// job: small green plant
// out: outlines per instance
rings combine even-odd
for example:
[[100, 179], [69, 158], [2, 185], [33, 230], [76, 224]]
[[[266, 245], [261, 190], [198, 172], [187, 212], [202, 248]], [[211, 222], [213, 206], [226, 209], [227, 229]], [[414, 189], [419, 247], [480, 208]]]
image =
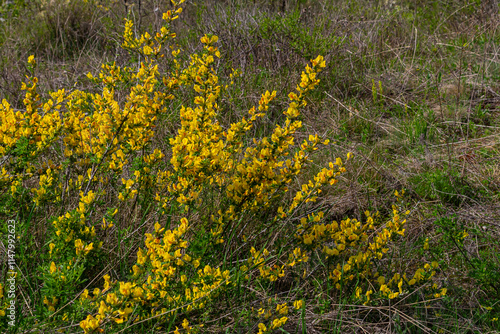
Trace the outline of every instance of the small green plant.
[[383, 91], [382, 82], [378, 80], [378, 84], [376, 84], [374, 79], [372, 79], [372, 94], [373, 104], [378, 106], [383, 107], [385, 98], [384, 99]]
[[[433, 254], [432, 256], [436, 258], [442, 258], [441, 248], [451, 249], [455, 250], [453, 258], [449, 260], [455, 263], [460, 263], [465, 275], [474, 282], [475, 289], [479, 291], [477, 301], [479, 303], [477, 312], [474, 313], [476, 320], [483, 321], [485, 320], [494, 324], [500, 315], [500, 306], [497, 301], [500, 297], [499, 275], [500, 259], [495, 250], [481, 245], [495, 244], [495, 242], [487, 232], [487, 226], [482, 226], [475, 228], [471, 228], [460, 222], [457, 216], [445, 216], [437, 219], [435, 223], [438, 227], [437, 232], [441, 234], [439, 246], [433, 245], [433, 247], [429, 247], [429, 239], [425, 239], [424, 249]], [[471, 246], [478, 247], [478, 251], [475, 255], [468, 250]], [[450, 265], [443, 262], [442, 264], [444, 268]]]
[[416, 185], [415, 190], [422, 198], [435, 199], [439, 199], [444, 203], [458, 207], [462, 204], [478, 196], [478, 194], [468, 182], [455, 171], [448, 172], [437, 170], [435, 171], [428, 171], [412, 178], [412, 182]]
[[293, 11], [288, 12], [283, 16], [279, 16], [265, 17], [260, 23], [260, 28], [259, 32], [265, 40], [275, 41], [276, 36], [284, 36], [288, 45], [283, 45], [283, 47], [289, 47], [297, 54], [306, 59], [311, 58], [315, 55], [320, 54], [326, 54], [339, 47], [343, 44], [343, 39], [334, 35], [325, 36], [322, 31], [330, 28], [331, 23], [326, 21], [315, 22], [312, 27], [306, 27], [301, 22], [302, 11], [298, 8]]

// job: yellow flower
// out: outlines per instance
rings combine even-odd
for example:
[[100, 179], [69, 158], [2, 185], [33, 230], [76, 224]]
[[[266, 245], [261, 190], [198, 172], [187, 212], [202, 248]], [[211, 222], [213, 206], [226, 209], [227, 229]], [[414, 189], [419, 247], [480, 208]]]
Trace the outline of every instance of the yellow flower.
[[361, 287], [357, 287], [355, 293], [357, 298], [360, 298], [360, 295], [362, 291], [362, 288]]
[[34, 55], [30, 55], [28, 58], [28, 63], [34, 66], [36, 63], [36, 59], [35, 61]]
[[119, 282], [120, 286], [119, 290], [122, 295], [127, 296], [131, 294], [131, 289], [133, 285], [132, 283], [128, 282]]
[[278, 304], [276, 310], [279, 314], [283, 314], [284, 315], [288, 314], [288, 307], [285, 302], [284, 304]]
[[81, 321], [80, 323], [80, 327], [86, 332], [84, 333], [90, 332], [96, 330], [99, 326], [100, 321], [99, 320], [94, 318], [92, 315], [88, 315], [86, 319]]
[[50, 273], [52, 274], [57, 271], [57, 268], [54, 262], [52, 262], [50, 266]]
[[298, 309], [302, 308], [302, 307], [304, 304], [303, 300], [296, 300], [295, 302], [294, 300], [293, 306], [294, 304], [294, 308], [298, 310]]
[[393, 292], [389, 293], [388, 297], [389, 299], [393, 299], [397, 297], [399, 294], [399, 292]]
[[83, 243], [81, 239], [77, 239], [76, 241], [75, 239], [75, 243], [76, 255], [79, 255], [84, 248]]
[[86, 288], [80, 296], [80, 299], [83, 300], [87, 299], [88, 298], [88, 294], [89, 292]]
[[84, 251], [85, 255], [93, 249], [93, 243], [88, 244], [86, 247], [85, 245]]
[[143, 292], [145, 291], [141, 288], [139, 287], [135, 287], [137, 288], [134, 288], [133, 293], [133, 297], [137, 299], [139, 299], [143, 297]]
[[189, 321], [186, 319], [184, 319], [182, 325], [183, 328], [189, 331], [192, 328], [190, 327], [189, 326]]
[[283, 317], [279, 319], [274, 319], [272, 323], [271, 329], [279, 328], [280, 327], [286, 323], [288, 319], [287, 317]]

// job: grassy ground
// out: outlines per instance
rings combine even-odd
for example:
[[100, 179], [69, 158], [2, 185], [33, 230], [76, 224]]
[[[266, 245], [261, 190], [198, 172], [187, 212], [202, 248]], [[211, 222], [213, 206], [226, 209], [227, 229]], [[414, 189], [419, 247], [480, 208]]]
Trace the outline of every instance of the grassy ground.
[[[309, 134], [318, 134], [334, 142], [316, 152], [310, 172], [291, 183], [290, 190], [298, 190], [302, 182], [316, 174], [327, 162], [351, 152], [353, 156], [335, 187], [326, 189], [315, 208], [326, 212], [329, 219], [339, 221], [348, 217], [363, 220], [365, 210], [378, 211], [385, 219], [391, 214], [395, 191], [405, 190], [404, 200], [410, 213], [407, 218], [405, 237], [395, 240], [383, 265], [402, 272], [417, 268], [423, 262], [438, 261], [441, 270], [432, 280], [447, 288], [447, 294], [431, 303], [408, 297], [372, 306], [354, 303], [353, 293], [334, 293], [327, 289], [328, 279], [311, 269], [311, 279], [301, 283], [293, 294], [312, 297], [303, 312], [282, 328], [288, 333], [493, 333], [499, 330], [500, 302], [500, 63], [499, 57], [500, 25], [498, 9], [479, 1], [331, 1], [313, 0], [194, 1], [186, 2], [181, 18], [173, 23], [179, 46], [188, 54], [201, 50], [200, 37], [206, 34], [218, 35], [221, 57], [214, 63], [220, 76], [228, 76], [233, 68], [242, 70], [235, 84], [221, 101], [221, 125], [226, 128], [243, 117], [266, 90], [277, 90], [277, 97], [251, 134], [256, 137], [270, 136], [276, 124], [284, 123], [288, 92], [294, 90], [304, 66], [319, 54], [324, 56], [327, 66], [319, 76], [321, 83], [309, 96], [303, 114], [303, 127], [297, 135], [301, 142]], [[0, 5], [0, 98], [8, 100], [14, 108], [23, 110], [24, 93], [19, 88], [29, 72], [25, 61], [33, 53], [38, 61], [37, 74], [41, 95], [60, 89], [96, 89], [85, 74], [98, 72], [101, 64], [114, 62], [122, 66], [139, 62], [120, 48], [125, 16], [132, 19], [138, 32], [155, 30], [160, 26], [161, 13], [171, 6], [165, 1], [16, 1]], [[114, 278], [123, 279], [142, 240], [143, 231], [151, 229], [141, 209], [122, 210], [119, 230], [105, 241]], [[57, 207], [50, 212], [38, 213], [36, 224], [25, 228], [32, 235], [19, 260], [28, 283], [23, 298], [36, 299], [38, 278], [28, 276], [43, 261], [36, 252], [50, 241], [46, 239], [49, 216], [56, 215]], [[257, 332], [258, 328], [242, 321], [246, 311], [238, 303], [241, 294], [226, 296], [227, 305], [211, 312], [202, 331], [236, 333]], [[164, 139], [173, 136], [179, 127], [179, 117], [174, 115], [162, 122], [154, 141], [166, 147]], [[286, 290], [287, 280], [264, 289], [262, 300]], [[213, 212], [218, 204], [205, 202], [193, 217], [202, 221], [204, 212]], [[173, 109], [195, 97], [187, 94]], [[267, 219], [266, 212], [251, 219]], [[33, 310], [26, 306], [23, 312], [27, 314]], [[76, 333], [80, 327], [66, 329]], [[118, 241], [120, 247], [110, 249]]]

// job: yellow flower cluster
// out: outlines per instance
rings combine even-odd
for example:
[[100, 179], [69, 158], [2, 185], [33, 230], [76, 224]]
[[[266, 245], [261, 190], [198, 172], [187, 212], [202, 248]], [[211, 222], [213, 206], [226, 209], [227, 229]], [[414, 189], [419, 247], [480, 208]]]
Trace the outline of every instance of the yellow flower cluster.
[[166, 12], [163, 15], [164, 24], [157, 33], [153, 36], [146, 32], [139, 37], [141, 38], [134, 38], [133, 25], [133, 21], [128, 19], [125, 21], [124, 40], [121, 46], [125, 49], [136, 51], [147, 57], [159, 57], [163, 44], [176, 37], [176, 34], [170, 31], [170, 26], [171, 22], [179, 18], [179, 14], [182, 12], [182, 8], [178, 6], [184, 2], [184, 0], [180, 0], [178, 1], [172, 1], [173, 9]]
[[[304, 304], [304, 300], [297, 300], [293, 302], [293, 309], [290, 310], [286, 302], [281, 304], [277, 303], [275, 309], [270, 305], [268, 308], [262, 307], [257, 310], [257, 316], [262, 319], [268, 320], [268, 325], [262, 322], [258, 323], [258, 333], [261, 334], [266, 333], [270, 333], [279, 328], [283, 326], [288, 320], [287, 314], [291, 311], [296, 311], [301, 309]], [[267, 304], [272, 304], [272, 300], [270, 297], [267, 301]]]
[[[186, 312], [190, 312], [197, 309], [203, 309], [209, 301], [217, 295], [220, 288], [231, 283], [228, 269], [226, 271], [206, 265], [201, 269], [199, 259], [194, 259], [185, 252], [188, 243], [182, 238], [188, 229], [188, 220], [184, 217], [177, 228], [173, 230], [166, 230], [156, 223], [154, 234], [147, 233], [145, 242], [146, 250], [139, 249], [137, 253], [137, 262], [133, 267], [133, 281], [127, 282], [109, 283], [109, 277], [105, 278], [106, 282], [103, 292], [94, 293], [93, 299], [87, 295], [81, 297], [82, 301], [89, 298], [98, 310], [97, 314], [89, 316], [79, 324], [87, 333], [97, 329], [106, 319], [112, 319], [117, 325], [129, 321], [132, 310], [139, 308], [133, 321], [140, 321], [152, 317], [158, 317], [167, 316], [171, 309], [180, 308]], [[185, 265], [191, 269], [184, 269]], [[187, 287], [188, 280], [191, 285]]]
[[[98, 219], [90, 218], [91, 207], [96, 199], [106, 195], [104, 190], [95, 190], [121, 179], [123, 191], [118, 193], [118, 198], [125, 200], [136, 197], [138, 191], [150, 188], [155, 180], [151, 168], [159, 163], [164, 155], [157, 148], [152, 154], [143, 156], [144, 162], [133, 174], [134, 178], [123, 178], [124, 169], [131, 162], [130, 154], [142, 149], [149, 144], [155, 132], [155, 123], [158, 115], [166, 111], [164, 105], [166, 100], [173, 99], [172, 90], [176, 88], [176, 78], [165, 78], [160, 82], [158, 78], [158, 66], [149, 58], [137, 70], [127, 67], [121, 68], [115, 64], [103, 65], [97, 78], [88, 75], [95, 83], [103, 85], [102, 94], [97, 94], [76, 90], [69, 93], [63, 89], [52, 93], [46, 102], [37, 92], [38, 79], [32, 75], [22, 88], [26, 91], [24, 102], [25, 110], [15, 112], [4, 99], [0, 106], [0, 154], [7, 159], [2, 171], [0, 183], [10, 188], [14, 199], [24, 181], [37, 178], [37, 186], [31, 189], [32, 199], [37, 207], [42, 207], [48, 201], [66, 204], [68, 199], [81, 193], [77, 208], [68, 210], [53, 221], [54, 235], [49, 244], [51, 262], [45, 266], [43, 277], [48, 283], [44, 288], [45, 303], [52, 312], [61, 300], [66, 301], [77, 287], [89, 257], [102, 246], [96, 231], [96, 223], [102, 219], [102, 230], [108, 229], [113, 226], [113, 217], [116, 211]], [[57, 142], [56, 152], [62, 151], [66, 160], [57, 164], [43, 165], [41, 155]], [[153, 39], [159, 45], [152, 47], [154, 55], [158, 54], [164, 41], [176, 36], [163, 28]], [[119, 104], [115, 91], [121, 83], [134, 82], [124, 103]], [[152, 42], [146, 35], [135, 41], [125, 40], [129, 45], [128, 49], [139, 45], [146, 53]], [[166, 27], [182, 10], [178, 8], [164, 15]], [[29, 68], [34, 71], [37, 63], [31, 55], [28, 60]], [[10, 172], [13, 168], [26, 171], [17, 175]], [[163, 90], [157, 89], [160, 84], [165, 85]], [[73, 286], [66, 290], [61, 286]]]
[[[412, 278], [396, 274], [388, 281], [375, 270], [375, 261], [382, 259], [393, 236], [404, 234], [404, 222], [395, 207], [391, 220], [378, 228], [375, 223], [377, 216], [367, 212], [365, 223], [355, 219], [327, 222], [327, 214], [315, 208], [324, 188], [336, 184], [338, 176], [346, 171], [342, 158], [330, 163], [292, 194], [290, 202], [283, 201], [283, 196], [311, 161], [311, 153], [330, 142], [312, 134], [300, 143], [295, 139], [301, 128], [300, 111], [307, 103], [307, 93], [319, 84], [318, 74], [326, 65], [322, 55], [312, 60], [306, 67], [294, 92], [289, 93], [284, 122], [274, 127], [267, 137], [251, 139], [250, 132], [277, 96], [276, 91], [266, 91], [242, 120], [226, 126], [220, 123], [220, 95], [229, 88], [218, 76], [216, 59], [221, 57], [217, 36], [205, 35], [200, 39], [204, 49], [185, 62], [177, 57], [180, 51], [170, 44], [171, 53], [166, 55], [164, 46], [176, 37], [169, 27], [182, 11], [181, 1], [172, 1], [174, 8], [163, 15], [164, 24], [157, 33], [135, 37], [132, 21], [126, 20], [123, 47], [141, 55], [142, 62], [135, 67], [104, 65], [96, 76], [88, 74], [95, 87], [94, 93], [77, 90], [52, 92], [46, 102], [37, 92], [38, 79], [32, 75], [24, 86], [26, 111], [16, 111], [4, 100], [0, 105], [0, 156], [4, 162], [0, 176], [0, 186], [10, 189], [13, 200], [20, 198], [23, 183], [36, 184], [29, 193], [31, 202], [41, 212], [58, 205], [48, 242], [49, 260], [41, 266], [43, 304], [54, 319], [67, 319], [68, 314], [87, 315], [79, 324], [85, 333], [110, 331], [145, 322], [173, 323], [176, 333], [193, 332], [200, 327], [189, 316], [207, 315], [227, 290], [236, 287], [243, 276], [250, 285], [252, 277], [263, 286], [275, 284], [289, 272], [305, 269], [318, 257], [327, 264], [327, 275], [339, 289], [353, 282], [367, 282], [352, 288], [357, 297], [367, 303], [371, 295], [391, 299], [431, 279], [438, 264], [433, 263], [417, 269]], [[90, 277], [94, 264], [101, 265], [104, 236], [123, 234], [129, 209], [140, 211], [143, 217], [154, 217], [155, 225], [145, 224], [144, 246], [139, 248], [128, 278], [105, 275], [102, 288], [79, 290], [85, 280], [97, 281], [97, 277]], [[156, 126], [169, 111], [168, 103], [181, 87], [192, 90], [194, 98], [180, 107], [180, 125], [175, 135], [165, 141], [163, 150], [157, 147]], [[285, 301], [258, 309], [259, 333], [270, 332], [283, 326], [288, 320], [287, 314], [305, 308], [304, 300], [295, 300], [292, 307]], [[261, 231], [277, 231], [296, 236], [285, 243], [272, 241], [263, 246]], [[163, 57], [171, 60], [170, 73], [160, 73], [158, 60]], [[41, 155], [54, 153], [60, 159], [54, 163]], [[444, 295], [447, 291], [434, 286], [433, 297]], [[262, 230], [248, 238], [240, 236], [263, 226]], [[34, 71], [36, 64], [34, 57], [29, 57], [29, 68]], [[217, 209], [204, 214], [200, 208], [210, 206]], [[104, 203], [111, 203], [104, 211], [99, 207]], [[237, 70], [228, 78], [232, 84]], [[234, 239], [244, 243], [235, 248]], [[123, 95], [123, 86], [130, 90]]]
[[[168, 193], [157, 192], [154, 198], [165, 210], [173, 195], [179, 204], [188, 207], [194, 204], [206, 184], [215, 184], [225, 187], [228, 197], [232, 202], [228, 209], [218, 211], [218, 217], [211, 216], [216, 225], [211, 231], [216, 243], [224, 242], [220, 236], [226, 223], [236, 221], [240, 212], [249, 209], [253, 210], [260, 204], [267, 205], [277, 189], [290, 182], [308, 160], [306, 152], [315, 150], [317, 144], [322, 141], [316, 136], [312, 136], [302, 144], [302, 150], [291, 159], [280, 162], [280, 157], [288, 155], [288, 150], [294, 143], [293, 135], [301, 126], [301, 122], [287, 118], [284, 127], [277, 126], [270, 139], [254, 140], [254, 147], [248, 147], [244, 150], [243, 136], [251, 129], [257, 117], [262, 117], [277, 93], [264, 92], [259, 102], [258, 113], [254, 107], [249, 111], [250, 117], [232, 125], [225, 132], [216, 120], [218, 109], [217, 100], [221, 91], [216, 73], [212, 66], [215, 57], [221, 56], [214, 44], [218, 41], [216, 36], [205, 36], [200, 40], [204, 45], [204, 54], [192, 55], [189, 66], [179, 73], [178, 83], [191, 84], [198, 95], [194, 98], [195, 107], [182, 107], [180, 112], [181, 126], [176, 136], [170, 140], [172, 150], [171, 165], [174, 171], [160, 171], [154, 181], [150, 179], [147, 184], [157, 189], [166, 189]], [[189, 244], [181, 238], [188, 229], [187, 221], [184, 217], [177, 229], [164, 231], [157, 222], [154, 234], [146, 234], [145, 251], [140, 249], [137, 254], [137, 262], [133, 267], [133, 281], [126, 283], [120, 282], [119, 292], [108, 292], [106, 300], [95, 296], [91, 299], [98, 311], [95, 315], [89, 315], [80, 325], [86, 331], [97, 330], [103, 323], [104, 319], [113, 319], [117, 324], [130, 320], [128, 310], [141, 305], [133, 321], [139, 321], [152, 316], [167, 316], [170, 309], [181, 307], [187, 312], [204, 307], [223, 285], [231, 284], [229, 272], [206, 265], [203, 269], [193, 270], [199, 267], [202, 259], [194, 259], [185, 251]], [[305, 105], [304, 94], [318, 83], [316, 73], [325, 65], [321, 56], [313, 62], [313, 68], [308, 66], [297, 89], [299, 94], [290, 95], [291, 103], [286, 115], [293, 113], [293, 118], [298, 117], [298, 108]], [[285, 265], [265, 266], [263, 256], [269, 255], [268, 251], [258, 252], [252, 249], [252, 257], [248, 260], [258, 266], [261, 276], [272, 281], [284, 275]], [[121, 180], [125, 191], [119, 194], [120, 199], [125, 200], [138, 194], [134, 186], [146, 172], [135, 171], [133, 178]], [[288, 267], [292, 267], [295, 263], [307, 261], [307, 257], [298, 247], [290, 256]], [[338, 174], [325, 170], [317, 176], [317, 183], [327, 183]], [[143, 160], [148, 164], [164, 157], [162, 152], [158, 150]], [[272, 321], [271, 328], [277, 328], [287, 320], [280, 318]], [[116, 150], [111, 157], [123, 155], [122, 151]], [[136, 44], [129, 42], [128, 47], [142, 43], [140, 39]], [[128, 162], [122, 158], [122, 166]], [[114, 83], [108, 78], [107, 83]]]
[[266, 262], [269, 258], [270, 252], [265, 248], [261, 251], [257, 251], [253, 246], [250, 251], [251, 253], [251, 257], [249, 257], [248, 262], [249, 264], [257, 267], [260, 273], [260, 278], [266, 279], [272, 282], [276, 281], [279, 278], [284, 276], [285, 272], [284, 270], [285, 266], [283, 265], [280, 266], [276, 264], [272, 266], [266, 264]]
[[[405, 220], [401, 220], [397, 207], [393, 207], [393, 218], [387, 222], [383, 228], [377, 231], [375, 224], [375, 219], [379, 214], [372, 215], [368, 210], [365, 214], [367, 218], [364, 224], [354, 219], [346, 219], [339, 224], [335, 221], [328, 224], [323, 223], [323, 212], [309, 214], [307, 218], [302, 218], [300, 223], [297, 227], [296, 237], [310, 249], [314, 250], [321, 248], [325, 258], [336, 257], [338, 261], [328, 276], [336, 285], [336, 289], [341, 289], [346, 285], [360, 278], [370, 282], [367, 289], [363, 294], [363, 289], [359, 283], [355, 290], [355, 296], [360, 299], [364, 299], [366, 305], [371, 300], [371, 296], [375, 291], [371, 288], [376, 283], [379, 287], [379, 297], [394, 299], [415, 284], [421, 284], [431, 279], [435, 274], [437, 263], [427, 264], [422, 268], [418, 268], [412, 278], [408, 279], [406, 274], [401, 275], [397, 273], [386, 283], [385, 277], [372, 269], [376, 267], [373, 261], [382, 259], [388, 251], [387, 244], [392, 238], [394, 234], [404, 235], [404, 228]], [[392, 290], [395, 285], [396, 290]]]
[[55, 237], [49, 244], [49, 250], [50, 258], [53, 260], [44, 273], [44, 281], [51, 282], [51, 286], [60, 287], [55, 289], [45, 289], [44, 296], [44, 304], [48, 306], [49, 311], [55, 311], [59, 301], [68, 296], [68, 290], [71, 290], [74, 294], [75, 286], [70, 289], [63, 289], [63, 287], [74, 285], [79, 280], [87, 258], [102, 247], [102, 241], [98, 241], [96, 230], [94, 226], [90, 227], [87, 224], [89, 213], [91, 210], [97, 194], [90, 190], [86, 196], [81, 192], [78, 208], [59, 217], [52, 222], [55, 232]]
[[177, 201], [182, 204], [189, 204], [198, 197], [202, 185], [205, 181], [222, 183], [216, 174], [226, 167], [226, 163], [229, 154], [223, 150], [222, 129], [214, 119], [218, 108], [216, 101], [220, 92], [220, 88], [217, 84], [218, 79], [214, 71], [210, 67], [214, 60], [213, 55], [217, 52], [217, 48], [210, 46], [218, 39], [214, 38], [204, 38], [206, 52], [200, 57], [196, 55], [192, 56], [190, 66], [180, 77], [182, 81], [194, 82], [194, 89], [198, 93], [193, 102], [198, 106], [194, 108], [188, 107], [182, 107], [180, 112], [181, 122], [181, 127], [178, 131], [178, 136], [169, 140], [172, 147], [172, 154], [171, 163], [174, 169], [178, 174], [178, 181], [169, 186], [169, 191], [177, 196]]
[[[25, 139], [30, 150], [29, 154], [30, 158], [35, 157], [56, 139], [62, 123], [59, 113], [61, 106], [63, 91], [52, 93], [52, 98], [44, 104], [40, 102], [40, 95], [36, 92], [38, 80], [36, 77], [29, 77], [30, 84], [23, 83], [22, 89], [26, 91], [24, 101], [26, 109], [24, 112], [19, 111], [15, 112], [6, 100], [2, 100], [0, 107], [0, 155], [6, 155], [11, 154], [18, 155], [22, 152], [13, 153], [12, 150], [20, 140]], [[32, 60], [33, 65], [35, 60]]]

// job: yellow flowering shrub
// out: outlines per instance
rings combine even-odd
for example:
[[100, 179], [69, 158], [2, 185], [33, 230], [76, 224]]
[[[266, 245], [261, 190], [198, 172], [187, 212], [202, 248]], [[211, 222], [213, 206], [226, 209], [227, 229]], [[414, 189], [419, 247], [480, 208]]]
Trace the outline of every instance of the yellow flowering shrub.
[[[0, 153], [3, 163], [0, 182], [7, 193], [0, 199], [23, 210], [50, 211], [45, 262], [39, 265], [40, 299], [30, 325], [42, 330], [76, 321], [85, 333], [118, 331], [139, 326], [183, 333], [198, 332], [232, 294], [239, 295], [238, 303], [249, 305], [244, 322], [258, 333], [271, 332], [286, 325], [290, 316], [307, 307], [308, 296], [293, 299], [273, 296], [273, 287], [288, 277], [294, 277], [290, 291], [306, 280], [313, 261], [328, 263], [324, 277], [340, 290], [350, 290], [360, 303], [381, 302], [396, 298], [425, 283], [435, 274], [436, 263], [426, 264], [412, 275], [395, 273], [385, 276], [376, 269], [388, 250], [391, 239], [396, 235], [404, 235], [404, 221], [395, 205], [391, 220], [380, 225], [380, 218], [367, 211], [364, 223], [353, 218], [335, 222], [317, 208], [316, 203], [326, 187], [332, 187], [346, 170], [342, 158], [328, 164], [294, 191], [294, 180], [306, 173], [314, 151], [330, 142], [311, 134], [299, 143], [296, 138], [302, 128], [301, 111], [307, 104], [307, 94], [319, 84], [318, 75], [326, 65], [322, 56], [312, 59], [303, 72], [295, 90], [289, 93], [284, 122], [276, 125], [268, 137], [254, 138], [251, 133], [277, 96], [276, 91], [263, 93], [257, 105], [248, 111], [248, 116], [226, 127], [221, 124], [221, 97], [234, 82], [235, 70], [228, 79], [220, 77], [214, 62], [221, 56], [217, 46], [218, 36], [205, 35], [200, 40], [204, 50], [185, 58], [173, 42], [176, 35], [169, 28], [182, 12], [180, 0], [163, 15], [164, 25], [156, 32], [135, 37], [132, 21], [126, 19], [122, 47], [143, 59], [138, 66], [120, 67], [114, 63], [103, 65], [100, 73], [87, 75], [96, 92], [60, 89], [44, 99], [37, 91], [38, 80], [33, 74], [25, 85], [25, 111], [14, 111], [4, 99], [0, 106]], [[133, 260], [113, 257], [115, 247], [108, 236], [124, 235], [132, 230], [143, 231], [144, 237], [133, 251]], [[183, 101], [182, 94], [193, 97], [190, 102], [179, 103], [179, 125], [171, 138], [158, 138], [157, 133], [165, 115], [177, 113], [170, 101]], [[120, 276], [113, 267], [114, 260], [124, 261], [130, 274]], [[142, 215], [141, 225], [128, 229], [132, 211]], [[447, 291], [435, 285], [429, 289], [432, 298], [444, 295]], [[13, 215], [12, 206], [2, 205], [2, 215]], [[28, 63], [32, 72], [36, 72], [36, 60], [30, 56]], [[166, 72], [159, 69], [159, 62], [165, 60], [170, 66]], [[251, 291], [242, 298], [241, 288]], [[263, 307], [256, 309], [252, 305], [260, 301]], [[285, 195], [291, 192], [291, 201], [285, 200]]]

